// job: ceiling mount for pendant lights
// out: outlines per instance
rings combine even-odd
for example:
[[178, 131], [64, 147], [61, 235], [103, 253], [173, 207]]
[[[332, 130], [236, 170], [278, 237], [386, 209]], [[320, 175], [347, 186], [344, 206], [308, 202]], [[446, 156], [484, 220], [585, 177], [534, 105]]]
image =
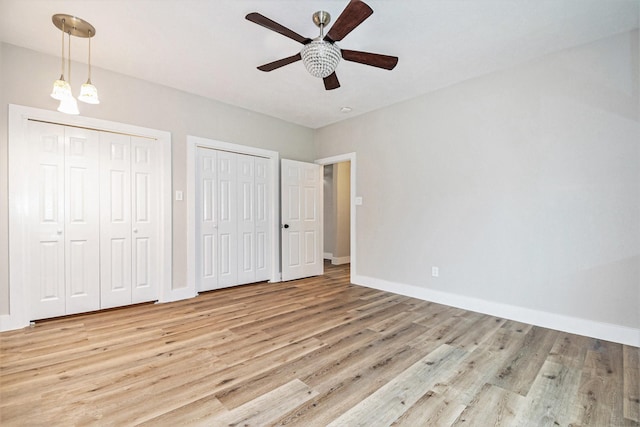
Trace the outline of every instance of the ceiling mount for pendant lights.
[[[71, 77], [71, 37], [89, 38], [88, 77], [88, 81], [81, 86], [81, 93], [78, 99], [86, 103], [95, 104], [99, 103], [98, 95], [96, 87], [91, 82], [91, 39], [96, 33], [95, 28], [88, 22], [80, 18], [66, 14], [57, 14], [52, 16], [52, 22], [60, 30], [62, 35], [61, 74], [60, 78], [54, 82], [53, 89], [51, 97], [60, 101], [60, 105], [58, 111], [69, 114], [79, 114], [76, 100], [73, 96], [70, 85]], [[68, 49], [67, 53], [68, 57], [67, 82], [64, 77], [65, 73], [64, 35], [68, 34]]]

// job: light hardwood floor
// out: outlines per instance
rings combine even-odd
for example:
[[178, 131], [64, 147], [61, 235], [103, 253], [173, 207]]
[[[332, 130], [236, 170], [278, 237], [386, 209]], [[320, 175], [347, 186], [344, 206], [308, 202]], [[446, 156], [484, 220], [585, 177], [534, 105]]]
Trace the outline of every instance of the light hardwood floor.
[[231, 426], [293, 425], [308, 426], [451, 426], [640, 426], [639, 379], [640, 349], [569, 334], [387, 293], [349, 284], [349, 266], [326, 266], [326, 276], [276, 284], [257, 284], [210, 292], [193, 299], [169, 304], [145, 305], [42, 322], [31, 328], [0, 334], [0, 424], [4, 426], [111, 425], [176, 426], [180, 425]]

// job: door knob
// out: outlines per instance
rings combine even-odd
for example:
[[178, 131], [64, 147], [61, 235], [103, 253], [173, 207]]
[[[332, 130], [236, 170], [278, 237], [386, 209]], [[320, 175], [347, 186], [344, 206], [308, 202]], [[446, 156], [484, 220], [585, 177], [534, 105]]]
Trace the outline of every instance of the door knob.
[[133, 233], [138, 233], [138, 229], [133, 229]]
[[63, 232], [63, 230], [59, 229], [57, 231], [58, 236], [59, 234], [60, 236]]
[[284, 228], [286, 229], [290, 227], [289, 224], [284, 224], [283, 227]]

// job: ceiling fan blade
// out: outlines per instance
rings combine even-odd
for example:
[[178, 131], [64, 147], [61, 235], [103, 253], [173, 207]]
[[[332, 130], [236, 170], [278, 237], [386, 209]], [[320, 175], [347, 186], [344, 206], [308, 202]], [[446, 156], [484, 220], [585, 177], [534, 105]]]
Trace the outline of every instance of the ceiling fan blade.
[[281, 34], [289, 38], [305, 45], [313, 41], [309, 38], [304, 37], [288, 28], [258, 13], [254, 12], [248, 14], [245, 18], [250, 21], [276, 32]]
[[299, 52], [298, 54], [285, 58], [269, 63], [256, 67], [262, 71], [268, 72], [300, 60], [301, 60], [301, 55]]
[[351, 0], [350, 2], [334, 23], [324, 39], [333, 42], [340, 41], [349, 33], [371, 15], [373, 14], [373, 11], [367, 4], [360, 0]]
[[359, 51], [348, 50], [342, 49], [341, 52], [342, 58], [348, 61], [356, 62], [384, 69], [391, 70], [397, 65], [398, 57], [385, 55]]
[[335, 71], [333, 73], [323, 79], [326, 91], [327, 90], [331, 90], [336, 89], [340, 87], [340, 83], [339, 82], [336, 74]]

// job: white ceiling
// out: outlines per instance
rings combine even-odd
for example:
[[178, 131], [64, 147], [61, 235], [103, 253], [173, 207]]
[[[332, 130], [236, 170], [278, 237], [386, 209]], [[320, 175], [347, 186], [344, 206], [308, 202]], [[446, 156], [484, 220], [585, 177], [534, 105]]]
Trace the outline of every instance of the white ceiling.
[[[60, 55], [59, 31], [50, 21], [54, 13], [66, 13], [83, 18], [96, 26], [96, 35], [92, 42], [92, 61], [93, 65], [259, 112], [312, 128], [316, 128], [424, 94], [452, 84], [567, 48], [639, 27], [640, 0], [366, 0], [375, 13], [339, 43], [340, 47], [399, 56], [399, 62], [394, 71], [388, 71], [342, 60], [336, 71], [342, 88], [325, 92], [322, 81], [309, 75], [300, 61], [266, 74], [255, 66], [296, 54], [302, 46], [296, 42], [243, 19], [247, 13], [256, 11], [307, 37], [317, 37], [318, 30], [310, 19], [315, 10], [328, 10], [334, 22], [349, 0], [4, 0], [0, 0], [0, 35], [2, 41], [53, 55]], [[74, 59], [86, 63], [86, 46], [75, 39]], [[344, 105], [354, 110], [347, 114], [340, 112]], [[53, 81], [58, 70], [51, 70]]]

